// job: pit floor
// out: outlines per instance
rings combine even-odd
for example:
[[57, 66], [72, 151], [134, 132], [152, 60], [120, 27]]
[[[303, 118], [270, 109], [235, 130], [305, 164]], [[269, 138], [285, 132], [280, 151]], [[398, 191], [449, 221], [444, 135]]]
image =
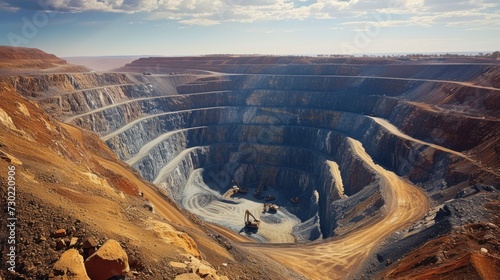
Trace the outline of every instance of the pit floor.
[[[293, 227], [301, 224], [301, 221], [294, 215], [286, 210], [286, 201], [271, 190], [266, 191], [265, 195], [271, 194], [277, 199], [273, 201], [256, 200], [253, 195], [255, 188], [249, 188], [248, 193], [244, 194], [239, 193], [228, 198], [224, 198], [224, 193], [220, 193], [212, 189], [206, 185], [202, 178], [202, 170], [198, 169], [193, 172], [190, 177], [182, 195], [181, 206], [205, 221], [220, 225], [240, 234], [251, 237], [260, 242], [279, 243], [294, 243], [296, 240], [293, 234]], [[247, 209], [261, 222], [258, 231], [249, 231], [244, 229], [244, 214]], [[280, 207], [277, 213], [263, 213], [263, 203], [272, 203], [276, 204]]]

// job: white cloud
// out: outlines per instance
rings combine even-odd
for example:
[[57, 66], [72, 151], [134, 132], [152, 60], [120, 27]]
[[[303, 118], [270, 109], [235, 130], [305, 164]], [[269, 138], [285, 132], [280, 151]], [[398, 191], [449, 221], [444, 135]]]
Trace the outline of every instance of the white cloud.
[[180, 20], [179, 23], [189, 25], [197, 25], [208, 26], [220, 24], [220, 22], [215, 20], [208, 19], [202, 18], [194, 18], [192, 19]]
[[500, 23], [495, 11], [500, 8], [499, 0], [311, 0], [307, 1], [303, 0], [44, 0], [47, 7], [37, 7], [34, 1], [0, 0], [0, 10], [15, 11], [19, 9], [51, 9], [68, 12], [99, 11], [121, 13], [128, 13], [149, 12], [148, 20], [170, 19], [188, 25], [213, 25], [225, 22], [248, 22], [297, 19], [337, 19], [341, 22], [348, 22], [341, 27], [359, 30], [374, 22], [383, 27], [408, 26], [432, 26], [436, 24], [442, 24], [453, 26], [480, 28], [495, 25], [497, 28]]
[[1, 1], [0, 2], [0, 11], [15, 12], [19, 10], [21, 8], [14, 6], [13, 6], [8, 3]]

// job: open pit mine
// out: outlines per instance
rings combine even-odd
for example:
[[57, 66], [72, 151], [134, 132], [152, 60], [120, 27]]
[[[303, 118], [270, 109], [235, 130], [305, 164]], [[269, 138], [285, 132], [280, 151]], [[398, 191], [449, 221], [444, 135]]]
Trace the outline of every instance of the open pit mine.
[[[138, 279], [172, 279], [188, 273], [205, 279], [432, 279], [499, 279], [500, 268], [500, 61], [475, 58], [444, 58], [438, 59], [221, 56], [141, 58], [111, 72], [95, 72], [32, 49], [4, 48], [1, 68], [2, 172], [16, 159], [21, 173], [18, 191], [26, 197], [47, 197], [50, 189], [54, 195], [38, 202], [57, 214], [60, 209], [74, 209], [62, 216], [88, 224], [85, 232], [74, 230], [74, 235], [83, 240], [89, 237], [119, 239], [127, 254], [134, 254], [134, 263], [124, 275]], [[56, 241], [25, 236], [25, 250], [35, 247], [35, 255], [19, 253], [24, 264], [18, 271], [19, 275], [57, 277], [51, 270], [64, 250]], [[182, 262], [180, 254], [163, 252], [175, 245], [216, 270], [210, 277]], [[53, 150], [61, 166], [52, 168], [36, 167], [38, 150]], [[158, 230], [160, 224], [177, 230], [168, 238], [182, 240], [165, 244], [155, 239], [165, 237], [165, 230]], [[45, 236], [67, 224], [48, 218]], [[93, 207], [104, 207], [101, 203], [120, 203], [117, 207], [93, 215]], [[21, 118], [36, 117], [41, 126], [27, 125], [23, 130]], [[153, 232], [150, 242], [141, 242], [140, 228]], [[92, 195], [103, 198], [84, 212], [86, 199], [93, 201]], [[17, 138], [33, 142], [30, 147], [15, 148]], [[80, 177], [75, 185], [58, 177]], [[141, 208], [137, 215], [131, 218], [127, 210]], [[39, 130], [44, 130], [44, 142], [38, 145]], [[147, 249], [153, 242], [156, 248], [149, 255]], [[100, 183], [94, 188], [86, 186], [90, 181]], [[45, 159], [50, 167], [56, 159]], [[136, 225], [119, 226], [130, 221]]]

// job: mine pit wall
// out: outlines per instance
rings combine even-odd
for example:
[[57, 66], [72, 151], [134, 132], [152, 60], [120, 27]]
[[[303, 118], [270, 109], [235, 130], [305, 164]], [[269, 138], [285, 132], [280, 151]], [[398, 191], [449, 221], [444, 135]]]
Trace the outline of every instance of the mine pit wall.
[[187, 95], [177, 95], [157, 97], [144, 100], [136, 100], [125, 104], [121, 104], [109, 109], [83, 116], [73, 121], [73, 123], [79, 126], [93, 131], [97, 133], [101, 136], [111, 133], [119, 127], [122, 127], [129, 123], [142, 117], [157, 115], [163, 113], [212, 107], [215, 103], [218, 106], [236, 106], [245, 104], [245, 99], [248, 94], [244, 91], [234, 91], [232, 92], [213, 92], [191, 96]]
[[[365, 89], [371, 88], [367, 95], [354, 92], [348, 93], [328, 92], [326, 97], [324, 92], [305, 91], [307, 92], [283, 90], [254, 90], [254, 96], [250, 96], [246, 101], [246, 105], [265, 103], [269, 105], [284, 106], [303, 106], [323, 108], [329, 108], [341, 111], [348, 111], [358, 113], [375, 115], [383, 118], [387, 118], [398, 126], [409, 135], [434, 143], [447, 145], [450, 140], [449, 148], [461, 150], [469, 149], [474, 144], [478, 137], [482, 137], [497, 124], [493, 121], [479, 121], [472, 119], [465, 119], [461, 116], [450, 117], [448, 113], [435, 113], [427, 111], [410, 104], [396, 100], [387, 96], [380, 96], [380, 91], [370, 85]], [[145, 112], [156, 110], [156, 112], [208, 107], [213, 99], [195, 106], [189, 97], [184, 100], [167, 98], [155, 100], [138, 101]], [[92, 116], [82, 118], [78, 124], [95, 131], [102, 135], [110, 131], [101, 120], [108, 119], [115, 119], [104, 114], [109, 114], [105, 111], [100, 113], [103, 117], [95, 119], [100, 122], [93, 125], [91, 121]], [[216, 103], [220, 106], [228, 106], [243, 105], [244, 101], [240, 97], [241, 91], [237, 94], [217, 95]], [[465, 128], [475, 134], [468, 139], [475, 139], [467, 142], [458, 137], [456, 132], [445, 135], [445, 129], [451, 128], [459, 129]], [[408, 122], [408, 116], [418, 119], [424, 119], [427, 126], [416, 125], [412, 122]], [[407, 83], [401, 90], [418, 87], [421, 82], [395, 81]], [[133, 115], [134, 110], [130, 110], [126, 107], [133, 105], [124, 105], [123, 111], [131, 111], [131, 120], [140, 117]], [[210, 98], [210, 94], [196, 95], [206, 101]], [[278, 93], [284, 98], [269, 97]], [[348, 89], [344, 88], [338, 90], [342, 92], [352, 89], [349, 85]], [[434, 124], [442, 127], [428, 128]], [[474, 125], [475, 129], [471, 131], [470, 126]], [[390, 92], [387, 88], [381, 92]], [[174, 101], [178, 102], [175, 104], [167, 104]], [[466, 123], [458, 126], [457, 122]], [[399, 91], [394, 89], [393, 94]], [[455, 122], [452, 126], [449, 122]], [[363, 92], [362, 88], [357, 91]], [[219, 96], [230, 96], [225, 98]], [[190, 104], [183, 106], [179, 104]], [[368, 81], [369, 84], [375, 81]], [[385, 86], [378, 86], [384, 89]], [[448, 137], [443, 139], [438, 137]]]
[[[163, 179], [163, 185], [178, 202], [182, 199], [182, 188], [194, 170], [201, 168], [218, 172], [229, 161], [235, 160], [243, 148], [254, 148], [267, 156], [255, 162], [258, 169], [267, 169], [266, 180], [287, 188], [287, 194], [306, 193], [305, 201], [314, 201], [313, 190], [319, 191], [318, 207], [309, 207], [300, 218], [304, 220], [318, 214], [322, 237], [326, 237], [352, 230], [352, 224], [360, 225], [374, 218], [373, 213], [383, 205], [377, 177], [365, 164], [349, 151], [346, 136], [360, 140], [375, 162], [418, 184], [430, 194], [468, 181], [468, 176], [476, 167], [460, 158], [392, 135], [371, 119], [360, 114], [385, 118], [409, 135], [429, 142], [463, 150], [475, 145], [456, 138], [456, 131], [464, 130], [487, 138], [497, 122], [425, 110], [402, 99], [423, 102], [432, 100], [434, 92], [438, 92], [448, 109], [470, 106], [471, 101], [462, 97], [469, 88], [459, 85], [418, 81], [363, 78], [238, 75], [198, 81], [193, 77], [146, 76], [136, 75], [132, 79], [126, 74], [77, 73], [73, 74], [52, 74], [11, 78], [11, 82], [26, 96], [34, 98], [54, 115], [76, 114], [136, 97], [151, 97], [179, 92], [185, 94], [131, 102], [76, 119], [74, 123], [104, 135], [149, 114], [197, 109], [191, 112], [181, 112], [145, 120], [106, 142], [123, 159], [128, 159], [137, 153], [143, 145], [166, 132], [196, 126], [215, 126], [217, 135], [232, 135], [227, 130], [230, 126], [233, 135], [226, 139], [210, 134], [207, 129], [195, 128], [185, 132], [174, 132], [134, 165], [146, 179], [154, 180], [161, 168], [182, 151], [191, 148]], [[472, 104], [473, 108], [498, 111], [498, 93], [488, 90], [478, 89], [475, 95], [480, 101]], [[337, 161], [348, 199], [341, 199], [326, 160]], [[279, 127], [272, 140], [264, 146], [249, 137], [266, 125]], [[277, 155], [302, 156], [296, 149], [311, 150], [307, 161], [294, 162], [274, 160], [274, 165], [265, 165]], [[467, 79], [453, 75], [460, 71], [427, 72], [423, 70], [416, 77]], [[251, 168], [243, 161], [236, 174], [249, 180], [243, 183], [254, 183], [256, 179]], [[360, 74], [357, 69], [339, 68], [340, 73]], [[308, 73], [332, 74], [319, 66]], [[369, 211], [360, 215], [355, 214], [362, 202]], [[135, 81], [153, 84], [153, 89], [147, 85], [128, 86]], [[424, 120], [423, 125], [408, 122], [412, 119]], [[365, 74], [381, 74], [377, 71], [367, 69]], [[220, 91], [215, 93], [193, 94], [201, 91]], [[214, 106], [232, 106], [224, 108], [203, 109]], [[437, 202], [451, 197], [439, 196]], [[107, 87], [87, 90], [80, 89], [106, 86]], [[273, 73], [284, 71], [276, 67]], [[401, 72], [403, 76], [416, 73]], [[70, 93], [59, 96], [61, 91]], [[388, 76], [395, 71], [387, 70]], [[60, 112], [51, 111], [61, 107]]]
[[82, 128], [94, 131], [96, 133], [101, 136], [105, 135], [109, 132], [114, 131], [139, 118], [144, 116], [144, 112], [136, 101], [119, 106], [113, 107], [108, 109], [83, 116], [72, 121], [72, 123]]
[[[142, 146], [164, 133], [170, 131], [192, 127], [242, 123], [251, 124], [258, 124], [259, 114], [264, 114], [259, 118], [272, 118], [273, 114], [281, 115], [280, 119], [289, 125], [300, 126], [318, 126], [319, 128], [330, 129], [343, 133], [361, 141], [367, 150], [378, 163], [397, 171], [398, 174], [403, 176], [410, 175], [410, 179], [416, 183], [426, 181], [436, 170], [436, 166], [442, 166], [442, 161], [434, 162], [433, 158], [422, 158], [421, 152], [427, 150], [426, 154], [432, 155], [435, 149], [400, 138], [391, 134], [371, 119], [364, 116], [348, 113], [290, 107], [286, 110], [281, 108], [253, 107], [220, 107], [218, 108], [199, 109], [188, 112], [166, 114], [150, 118], [133, 126], [127, 131], [114, 137], [107, 141], [108, 145], [123, 159], [127, 159], [138, 152]], [[287, 118], [287, 115], [302, 116], [301, 118]], [[315, 119], [315, 116], [321, 116], [320, 120]], [[447, 180], [451, 180], [453, 176], [448, 176]], [[294, 138], [294, 136], [287, 136], [287, 138]], [[257, 110], [262, 112], [257, 114]]]
[[[280, 105], [287, 108], [280, 108], [277, 114], [289, 125], [317, 125], [318, 121], [316, 116], [320, 116], [322, 126], [343, 133], [361, 141], [374, 160], [402, 176], [408, 176], [413, 182], [418, 183], [432, 181], [423, 187], [430, 192], [434, 192], [452, 185], [467, 181], [466, 173], [454, 172], [443, 173], [439, 171], [462, 159], [441, 152], [436, 152], [434, 148], [423, 145], [413, 143], [390, 134], [369, 118], [355, 114], [298, 108], [304, 102], [310, 107], [328, 107], [328, 98], [320, 99], [318, 93], [305, 93], [319, 97], [314, 102], [309, 99], [300, 98], [300, 94], [295, 93], [289, 98], [284, 98], [287, 91], [282, 91], [282, 96], [272, 98], [274, 91], [264, 90], [253, 91], [248, 91], [250, 95], [246, 100], [247, 104], [264, 105]], [[229, 107], [223, 108], [200, 109], [189, 112], [174, 113], [163, 119], [167, 115], [160, 117], [161, 121], [148, 122], [148, 127], [138, 128], [132, 131], [128, 137], [118, 136], [113, 139], [108, 140], [108, 144], [123, 158], [127, 158], [136, 153], [147, 142], [157, 137], [164, 132], [195, 126], [230, 124], [234, 124], [235, 120], [243, 120], [252, 116], [252, 120], [258, 119], [256, 114], [251, 112], [256, 108]], [[328, 177], [322, 174], [323, 181], [317, 181], [315, 188], [320, 194], [320, 210], [321, 230], [324, 237], [331, 236], [335, 230], [341, 232], [337, 221], [341, 220], [332, 209], [345, 209], [336, 197], [331, 193], [332, 183]], [[349, 168], [341, 167], [341, 171], [347, 195], [356, 194], [374, 180], [374, 176], [358, 176], [362, 174], [370, 173], [363, 170], [362, 164], [355, 161], [343, 158], [335, 161], [340, 163], [349, 162]], [[167, 163], [170, 159], [162, 159], [162, 153], [155, 148], [153, 157], [135, 167], [148, 174], [142, 175], [151, 180], [162, 166]], [[216, 98], [218, 105], [230, 105], [241, 104], [242, 98]], [[195, 165], [189, 160], [182, 160], [180, 168], [184, 171], [203, 167], [203, 165]], [[176, 140], [162, 146], [164, 150], [168, 149], [180, 152], [185, 147], [174, 148]], [[183, 172], [176, 168], [168, 177], [167, 181], [172, 182]], [[187, 96], [183, 106], [194, 103], [198, 95]], [[381, 198], [368, 200], [375, 205], [380, 205], [382, 200]], [[268, 114], [277, 108], [261, 108], [257, 110], [266, 110]], [[302, 118], [287, 118], [286, 115], [298, 115]], [[142, 135], [140, 139], [145, 142], [137, 143], [137, 135]], [[359, 218], [352, 217], [356, 222], [360, 222], [363, 217]], [[182, 186], [178, 180], [177, 183], [170, 186]], [[389, 96], [383, 100], [394, 101]], [[156, 123], [164, 126], [160, 128], [155, 127]], [[196, 144], [191, 140], [193, 147], [204, 143]], [[180, 181], [187, 182], [187, 176]], [[200, 151], [193, 155], [199, 157]], [[291, 136], [286, 139], [300, 138]], [[374, 103], [381, 99], [372, 99]], [[275, 119], [267, 123], [276, 123]], [[227, 135], [224, 131], [218, 135]], [[148, 131], [147, 135], [140, 131]], [[167, 109], [175, 110], [174, 106]], [[210, 105], [204, 102], [203, 106]], [[283, 100], [288, 100], [284, 105]], [[320, 169], [327, 168], [323, 165]], [[233, 93], [227, 93], [228, 97]], [[440, 200], [446, 199], [442, 196]]]
[[26, 75], [9, 77], [10, 83], [15, 86], [18, 92], [28, 97], [45, 97], [48, 95], [57, 95], [63, 92], [71, 92], [91, 88], [133, 83], [126, 74], [114, 73], [62, 73], [60, 74], [48, 74]]
[[[453, 90], [441, 94], [441, 100], [448, 100], [448, 104], [442, 104], [446, 109], [441, 112], [422, 108], [415, 104], [390, 98], [399, 96], [406, 98], [406, 92], [410, 96], [415, 92], [420, 92], [419, 88], [423, 87], [428, 88], [427, 84], [437, 84], [439, 88], [445, 87], [446, 83], [438, 83], [418, 81], [353, 78], [315, 77], [266, 76], [259, 79], [253, 76], [233, 76], [233, 88], [248, 88], [248, 80], [252, 80], [255, 94], [261, 94], [260, 98], [254, 97], [258, 102], [278, 106], [299, 106], [323, 108], [377, 116], [388, 119], [408, 135], [458, 151], [464, 151], [472, 148], [485, 138], [494, 137], [491, 133], [497, 126], [498, 120], [481, 119], [473, 116], [469, 117], [454, 112], [475, 110], [483, 115], [491, 113], [491, 117], [495, 117], [500, 108], [500, 94], [496, 91], [484, 89], [474, 89], [474, 104], [470, 105], [471, 101], [465, 101], [462, 93], [467, 87], [459, 85], [453, 85]], [[197, 90], [189, 85], [179, 87], [179, 93], [189, 93]], [[283, 94], [286, 98], [278, 99], [269, 96], [278, 93]], [[422, 100], [418, 99], [413, 102], [422, 102], [427, 100], [424, 92]], [[210, 89], [221, 89], [214, 86]]]
[[427, 142], [445, 146], [450, 149], [457, 151], [465, 151], [471, 149], [484, 140], [492, 137], [493, 133], [499, 122], [498, 120], [492, 120], [467, 117], [456, 114], [431, 112], [415, 106], [411, 106], [407, 104], [398, 104], [394, 109], [389, 121], [407, 134]]
[[[236, 112], [235, 108], [224, 108], [223, 112], [228, 112], [224, 118], [219, 118], [224, 115], [218, 110], [211, 110], [217, 118], [213, 121], [206, 113], [192, 119], [202, 123], [190, 124], [190, 126], [211, 125], [208, 127], [192, 128], [173, 132], [149, 151], [147, 155], [133, 165], [147, 180], [153, 181], [164, 166], [186, 149], [195, 149], [184, 156], [178, 164], [167, 176], [166, 185], [170, 187], [168, 191], [175, 198], [181, 199], [182, 188], [191, 173], [182, 172], [212, 165], [219, 165], [232, 161], [243, 164], [250, 160], [258, 165], [267, 164], [300, 170], [314, 176], [314, 180], [292, 177], [281, 171], [260, 174], [274, 186], [287, 186], [287, 193], [299, 196], [300, 188], [308, 190], [309, 197], [305, 197], [304, 201], [309, 200], [313, 189], [319, 191], [319, 214], [323, 236], [331, 236], [336, 221], [335, 214], [329, 210], [333, 202], [339, 199], [340, 195], [334, 186], [334, 181], [326, 161], [329, 160], [341, 163], [339, 168], [344, 181], [345, 192], [349, 197], [359, 192], [367, 185], [374, 181], [374, 174], [356, 157], [348, 150], [344, 135], [323, 128], [284, 126], [274, 130], [273, 139], [268, 139], [266, 149], [260, 148], [261, 144], [255, 142], [258, 131], [273, 128], [268, 125], [249, 125], [233, 124], [221, 125], [225, 122], [233, 122]], [[111, 139], [107, 142], [119, 155], [134, 154], [129, 150], [120, 153], [112, 143], [129, 143], [122, 146], [127, 149], [135, 147], [134, 152], [138, 151], [145, 143], [138, 143], [137, 136], [146, 131], [156, 131], [160, 133], [166, 130], [137, 125], [138, 130], [133, 129], [117, 136], [121, 140]], [[182, 129], [186, 124], [181, 121], [162, 121], [161, 124], [172, 124], [177, 123], [179, 127], [170, 127], [170, 130]], [[316, 207], [311, 207], [305, 211], [308, 215], [300, 217], [303, 221], [312, 217]], [[159, 135], [144, 136], [145, 142]], [[209, 152], [210, 156], [202, 158], [200, 154], [207, 155], [203, 151]], [[216, 148], [221, 146], [228, 145], [227, 149]], [[248, 113], [239, 109], [241, 115]], [[245, 177], [252, 178], [248, 172]], [[136, 147], [131, 143], [137, 143]], [[243, 184], [251, 182], [243, 181]]]
[[124, 73], [108, 73], [86, 72], [80, 73], [29, 75], [8, 77], [7, 81], [15, 87], [23, 95], [37, 101], [45, 111], [55, 117], [62, 118], [72, 115], [84, 113], [88, 111], [134, 98], [172, 94], [177, 94], [176, 87], [181, 84], [189, 83], [195, 80], [196, 76], [152, 76], [136, 75]]

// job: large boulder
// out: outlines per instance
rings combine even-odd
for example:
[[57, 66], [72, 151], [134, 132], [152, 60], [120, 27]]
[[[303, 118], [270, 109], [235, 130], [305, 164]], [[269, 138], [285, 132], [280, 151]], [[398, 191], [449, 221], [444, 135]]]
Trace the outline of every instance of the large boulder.
[[107, 242], [85, 261], [85, 267], [89, 276], [93, 280], [105, 280], [110, 278], [114, 276], [125, 276], [130, 270], [128, 261], [128, 257], [126, 253], [117, 241], [111, 239], [107, 241]]
[[54, 265], [52, 273], [48, 279], [55, 280], [91, 280], [88, 276], [84, 265], [83, 258], [76, 249], [70, 249], [62, 254], [60, 258]]

